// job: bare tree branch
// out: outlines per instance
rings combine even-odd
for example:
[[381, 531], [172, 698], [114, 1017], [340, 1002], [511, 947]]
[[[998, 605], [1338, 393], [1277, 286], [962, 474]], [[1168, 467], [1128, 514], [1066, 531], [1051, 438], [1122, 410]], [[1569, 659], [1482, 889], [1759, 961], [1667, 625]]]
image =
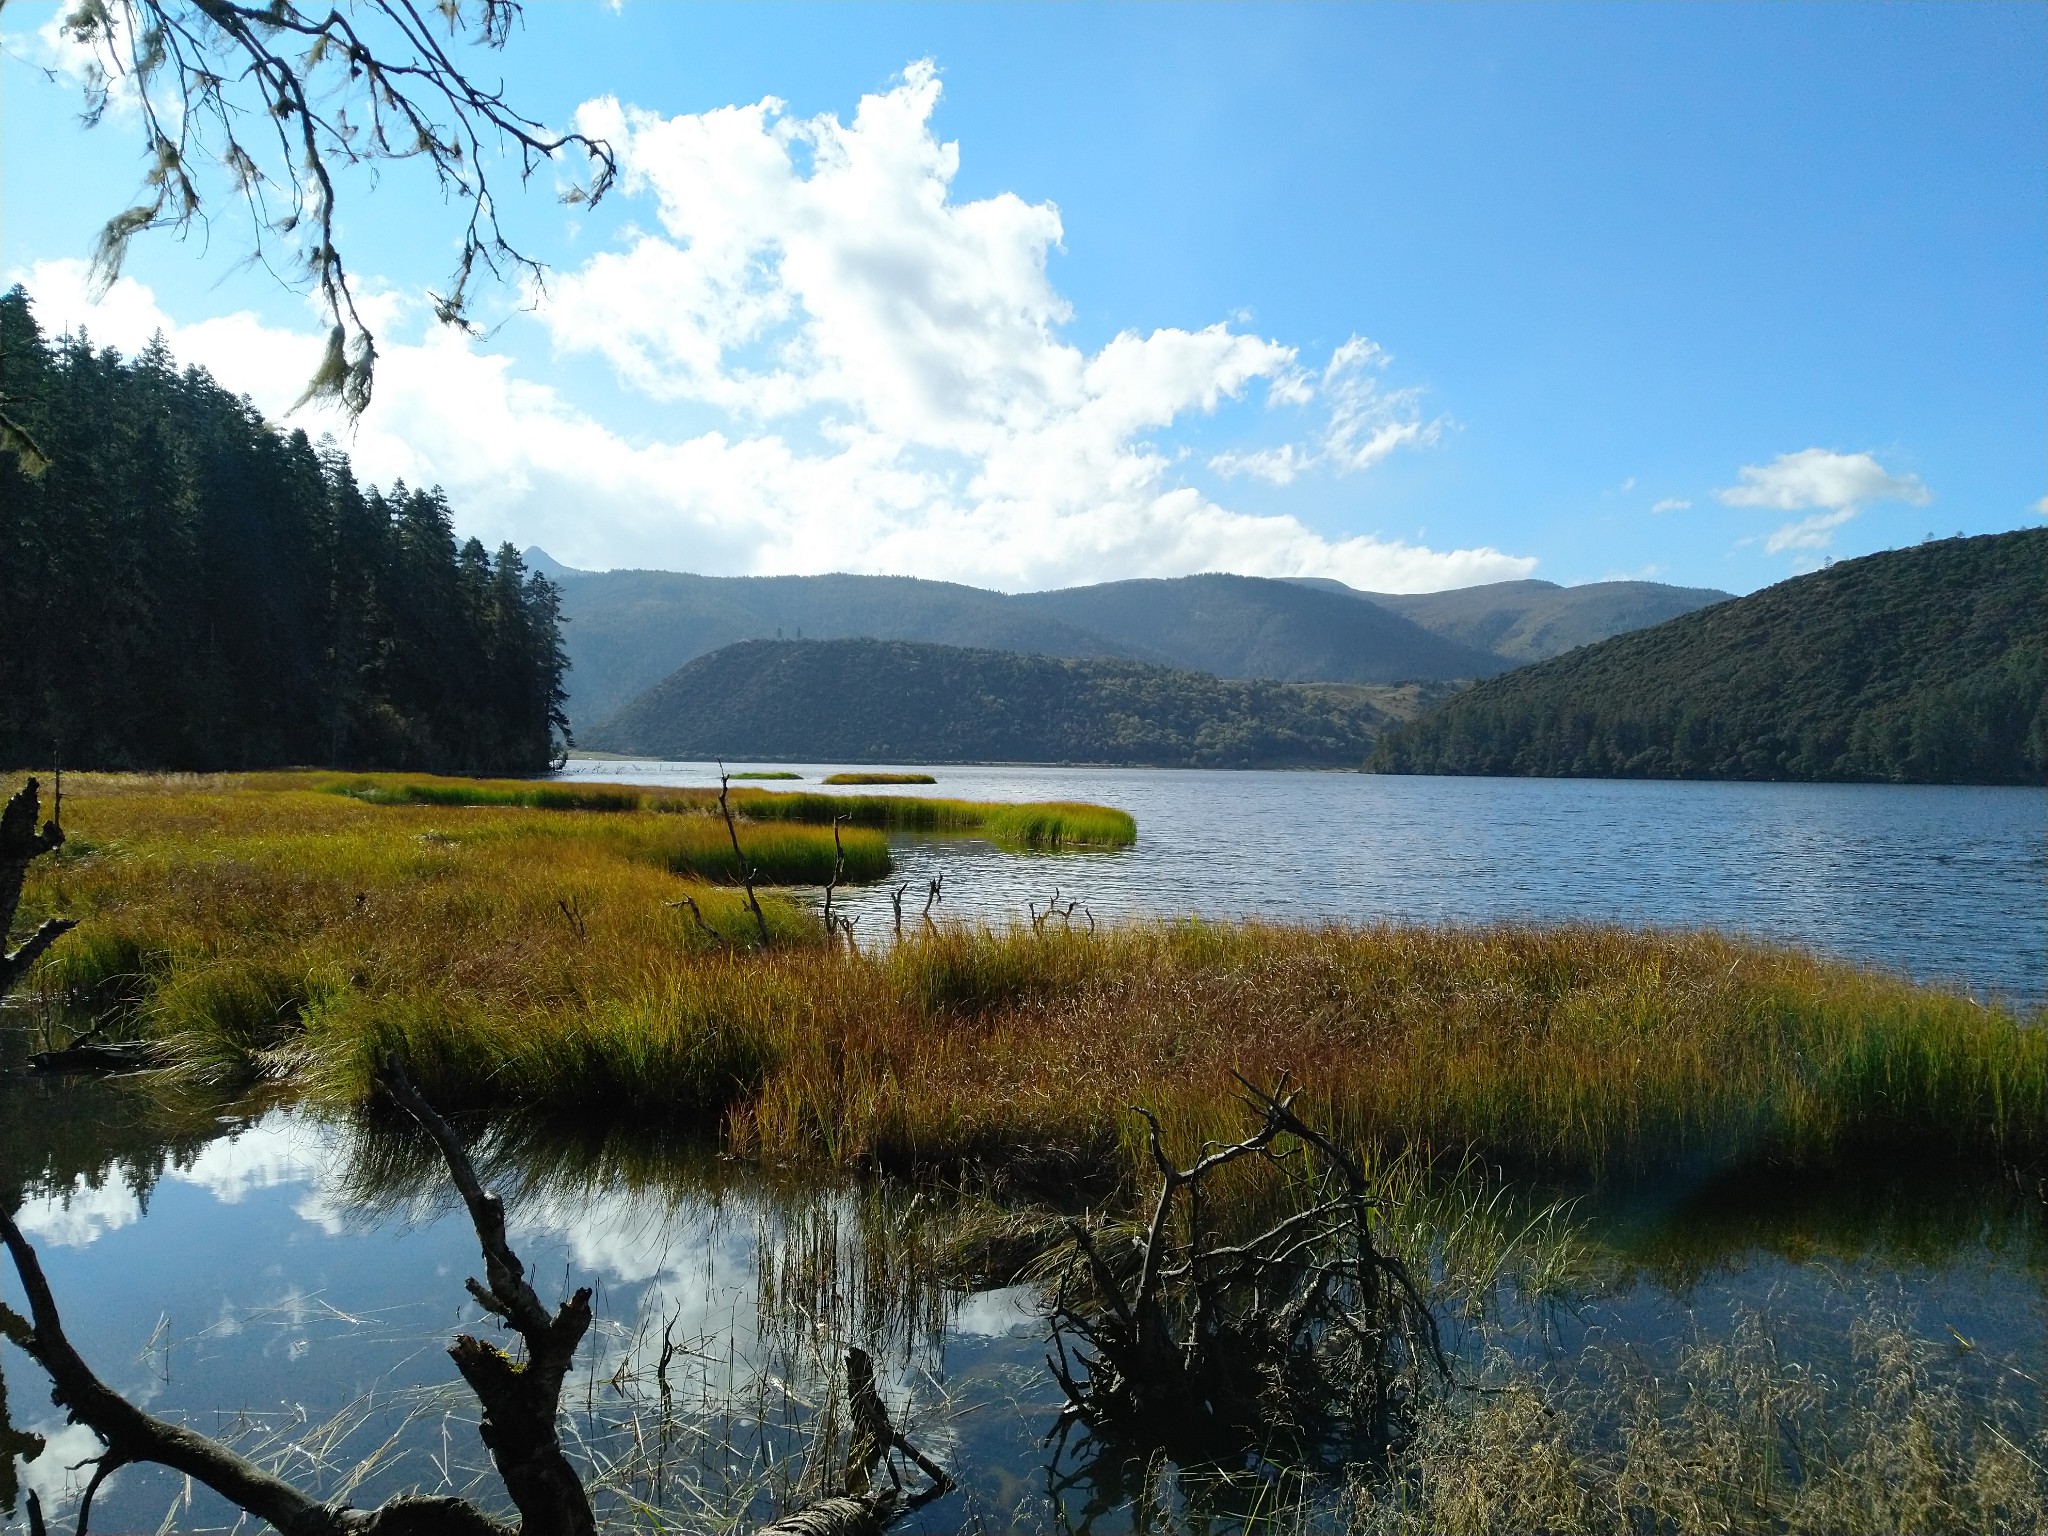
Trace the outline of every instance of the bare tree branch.
[[618, 165], [609, 144], [581, 133], [552, 131], [509, 104], [503, 86], [482, 85], [450, 48], [458, 37], [473, 47], [502, 50], [521, 16], [519, 0], [442, 0], [431, 8], [438, 26], [411, 0], [365, 0], [324, 10], [286, 0], [257, 5], [227, 0], [78, 0], [61, 23], [63, 34], [92, 58], [83, 120], [97, 125], [118, 96], [141, 118], [148, 163], [139, 200], [108, 220], [96, 241], [92, 268], [102, 290], [117, 278], [132, 239], [145, 230], [210, 228], [211, 204], [201, 187], [210, 167], [224, 173], [251, 220], [251, 260], [269, 266], [279, 241], [292, 246], [292, 265], [317, 288], [332, 322], [327, 347], [301, 401], [330, 398], [357, 416], [371, 400], [377, 348], [337, 241], [337, 170], [425, 160], [445, 198], [465, 210], [461, 247], [445, 294], [432, 295], [438, 319], [468, 330], [470, 288], [477, 274], [544, 285], [545, 267], [513, 243], [501, 225], [491, 164], [500, 155], [514, 156], [521, 185], [574, 151], [583, 155], [586, 179], [560, 194], [566, 202], [594, 205], [614, 185]]

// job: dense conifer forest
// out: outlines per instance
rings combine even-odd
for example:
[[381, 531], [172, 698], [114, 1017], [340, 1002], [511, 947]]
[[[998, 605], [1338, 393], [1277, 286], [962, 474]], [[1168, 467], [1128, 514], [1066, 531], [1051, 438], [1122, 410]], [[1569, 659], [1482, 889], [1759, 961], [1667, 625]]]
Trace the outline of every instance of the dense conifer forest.
[[1937, 541], [1849, 561], [1484, 682], [1381, 739], [1369, 766], [1398, 773], [1961, 783], [2041, 785], [2048, 763], [2048, 664], [2044, 664], [2043, 618], [2048, 612], [2048, 531], [2036, 530]]
[[45, 337], [20, 287], [0, 297], [0, 345], [8, 410], [50, 460], [37, 477], [15, 456], [0, 453], [0, 646], [10, 687], [0, 691], [0, 765], [155, 769], [230, 769], [289, 764], [512, 772], [545, 769], [565, 728], [558, 592], [508, 544], [492, 555], [475, 538], [459, 544], [440, 490], [362, 487], [341, 449], [274, 426], [199, 369], [180, 370], [160, 339], [130, 360], [81, 336]]

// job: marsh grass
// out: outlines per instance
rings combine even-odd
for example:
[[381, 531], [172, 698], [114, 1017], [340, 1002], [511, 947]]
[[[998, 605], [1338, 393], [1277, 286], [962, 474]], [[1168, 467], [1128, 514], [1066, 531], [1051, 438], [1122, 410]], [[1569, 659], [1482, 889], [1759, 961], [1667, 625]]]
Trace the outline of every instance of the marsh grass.
[[793, 771], [785, 770], [734, 771], [729, 777], [736, 780], [768, 780], [791, 781], [801, 780], [803, 776]]
[[824, 778], [821, 782], [828, 785], [926, 785], [938, 782], [934, 775], [918, 772], [900, 773], [863, 771], [835, 773]]
[[[749, 821], [830, 827], [836, 818], [850, 828], [981, 835], [1013, 849], [1110, 848], [1130, 846], [1137, 838], [1134, 818], [1113, 808], [1075, 802], [980, 802], [932, 797], [858, 796], [772, 791], [743, 787], [729, 794], [734, 813]], [[639, 790], [628, 787], [514, 780], [473, 780], [397, 774], [351, 775], [296, 773], [249, 776], [251, 785], [283, 789], [311, 787], [371, 804], [392, 806], [495, 807], [562, 811], [712, 813], [719, 797], [714, 789], [674, 788]], [[930, 779], [835, 776], [826, 783], [937, 782]]]
[[[777, 946], [755, 953], [739, 893], [701, 881], [716, 819], [688, 814], [547, 816], [516, 807], [371, 806], [294, 777], [248, 782], [83, 777], [67, 785], [67, 820], [97, 851], [36, 868], [30, 909], [86, 919], [38, 973], [46, 990], [129, 988], [136, 1028], [172, 1038], [206, 1070], [284, 1077], [339, 1103], [360, 1102], [379, 1050], [404, 1051], [424, 1089], [448, 1106], [687, 1122], [739, 1152], [770, 1160], [937, 1172], [995, 1170], [1016, 1190], [1113, 1186], [1141, 1166], [1129, 1104], [1148, 1103], [1174, 1127], [1175, 1155], [1240, 1131], [1233, 1069], [1294, 1080], [1304, 1112], [1355, 1144], [1574, 1175], [1908, 1159], [1996, 1169], [2048, 1156], [2048, 1031], [1958, 995], [1747, 940], [1587, 926], [1448, 928], [1135, 922], [1094, 933], [937, 927], [868, 953], [828, 947], [812, 913], [787, 898], [764, 902]], [[825, 828], [750, 823], [742, 835], [767, 858], [771, 832], [816, 838]], [[713, 935], [671, 902], [694, 898]]]
[[1355, 1536], [1584, 1536], [1617, 1531], [1692, 1536], [1714, 1533], [1914, 1533], [1918, 1536], [2039, 1532], [2048, 1524], [2048, 1428], [2033, 1409], [1984, 1384], [1986, 1375], [1873, 1302], [1847, 1321], [1850, 1358], [1841, 1365], [1797, 1357], [1768, 1313], [1750, 1308], [1727, 1334], [1688, 1339], [1670, 1366], [1652, 1373], [1620, 1350], [1589, 1350], [1572, 1379], [1520, 1374], [1486, 1394], [1440, 1394], [1421, 1407], [1411, 1440], [1385, 1468], [1359, 1477], [1348, 1497]]

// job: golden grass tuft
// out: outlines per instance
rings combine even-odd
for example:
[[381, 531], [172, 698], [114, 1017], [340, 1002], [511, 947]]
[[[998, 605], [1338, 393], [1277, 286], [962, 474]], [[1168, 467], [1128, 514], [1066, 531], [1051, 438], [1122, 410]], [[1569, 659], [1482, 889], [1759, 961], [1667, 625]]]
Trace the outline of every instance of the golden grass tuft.
[[836, 773], [826, 777], [820, 781], [828, 785], [926, 785], [938, 782], [935, 776], [928, 773], [916, 772], [897, 773], [885, 772], [853, 771]]

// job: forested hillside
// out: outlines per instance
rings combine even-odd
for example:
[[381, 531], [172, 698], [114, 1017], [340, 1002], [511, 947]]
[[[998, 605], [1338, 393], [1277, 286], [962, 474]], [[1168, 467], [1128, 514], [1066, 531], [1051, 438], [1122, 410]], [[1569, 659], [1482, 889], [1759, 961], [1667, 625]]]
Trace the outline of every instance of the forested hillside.
[[746, 756], [751, 759], [869, 763], [1068, 762], [1216, 767], [1360, 765], [1389, 716], [1352, 689], [1224, 680], [1202, 674], [1110, 659], [1071, 659], [895, 641], [745, 641], [694, 660], [584, 737], [584, 744], [600, 750], [681, 759]]
[[2048, 619], [2048, 529], [1934, 542], [1854, 560], [1482, 683], [1382, 739], [1371, 766], [1386, 772], [2042, 784], [2048, 760], [2043, 629]]
[[569, 651], [574, 664], [568, 680], [569, 712], [579, 728], [601, 720], [689, 660], [743, 639], [880, 637], [1068, 656], [1132, 656], [1131, 649], [1053, 618], [1019, 609], [1007, 595], [951, 583], [912, 578], [854, 575], [715, 577], [661, 571], [623, 570], [603, 573], [563, 572], [561, 577]]
[[33, 478], [14, 455], [0, 454], [0, 628], [7, 686], [0, 690], [0, 766], [203, 769], [314, 762], [348, 766], [521, 771], [546, 767], [563, 721], [556, 589], [507, 545], [492, 556], [474, 539], [458, 547], [440, 492], [359, 486], [342, 451], [275, 428], [199, 370], [180, 371], [160, 341], [130, 361], [77, 338], [45, 339], [21, 288], [0, 297], [0, 346], [8, 409], [50, 457], [47, 471]]

